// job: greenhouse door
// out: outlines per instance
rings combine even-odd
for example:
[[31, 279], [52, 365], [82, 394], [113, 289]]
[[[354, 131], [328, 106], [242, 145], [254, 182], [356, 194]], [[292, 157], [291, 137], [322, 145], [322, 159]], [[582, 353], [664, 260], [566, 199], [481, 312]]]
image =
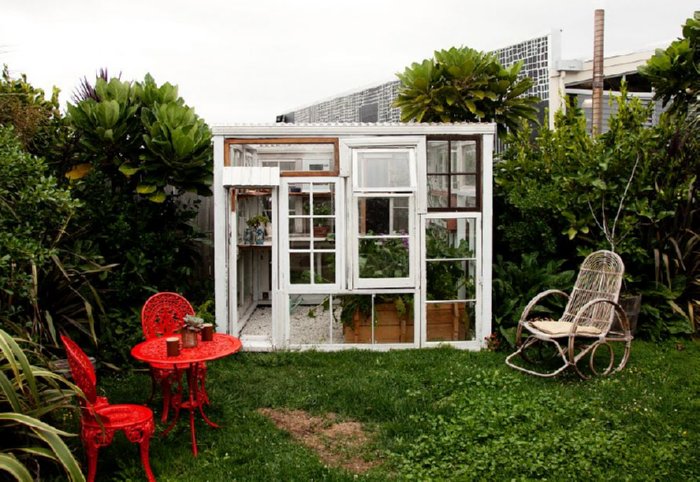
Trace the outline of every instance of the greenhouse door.
[[421, 267], [421, 320], [421, 344], [427, 346], [443, 343], [453, 344], [462, 347], [478, 349], [480, 340], [485, 336], [482, 326], [482, 267], [481, 244], [481, 213], [429, 213], [421, 217], [422, 246]]

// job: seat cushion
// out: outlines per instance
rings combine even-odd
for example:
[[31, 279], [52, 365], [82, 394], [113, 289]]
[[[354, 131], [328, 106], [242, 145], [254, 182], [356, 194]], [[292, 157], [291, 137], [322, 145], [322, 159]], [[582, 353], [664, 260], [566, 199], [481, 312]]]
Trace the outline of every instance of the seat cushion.
[[[95, 412], [105, 426], [106, 427], [116, 428], [127, 427], [131, 425], [144, 423], [153, 418], [153, 413], [151, 409], [143, 405], [129, 404], [115, 404], [113, 405], [106, 405], [95, 407]], [[84, 421], [85, 424], [93, 426], [99, 426], [98, 421], [87, 418]]]
[[[544, 333], [554, 336], [563, 336], [568, 335], [571, 331], [572, 323], [567, 322], [544, 320], [530, 322], [530, 325], [534, 328]], [[599, 328], [592, 326], [584, 326], [578, 325], [576, 332], [577, 335], [592, 336], [599, 336], [602, 332]]]

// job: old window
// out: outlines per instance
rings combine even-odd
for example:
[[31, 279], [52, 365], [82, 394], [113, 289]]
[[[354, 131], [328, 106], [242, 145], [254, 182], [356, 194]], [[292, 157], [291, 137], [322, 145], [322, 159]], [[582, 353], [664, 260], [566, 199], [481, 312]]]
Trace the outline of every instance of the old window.
[[436, 136], [427, 138], [427, 163], [428, 209], [432, 211], [479, 211], [481, 206], [480, 164], [481, 148], [479, 140], [475, 138], [461, 137]]

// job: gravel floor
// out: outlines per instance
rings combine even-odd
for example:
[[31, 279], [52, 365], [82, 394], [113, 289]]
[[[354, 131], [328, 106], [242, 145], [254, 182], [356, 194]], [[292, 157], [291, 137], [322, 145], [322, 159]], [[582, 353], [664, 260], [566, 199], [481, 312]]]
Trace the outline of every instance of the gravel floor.
[[[314, 344], [343, 343], [342, 324], [333, 320], [330, 312], [318, 307], [307, 305], [300, 305], [292, 309], [290, 316], [291, 327], [290, 336], [290, 344]], [[270, 306], [258, 306], [252, 314], [241, 332], [241, 336], [252, 335], [265, 335], [269, 337], [271, 333], [271, 321], [272, 311]]]

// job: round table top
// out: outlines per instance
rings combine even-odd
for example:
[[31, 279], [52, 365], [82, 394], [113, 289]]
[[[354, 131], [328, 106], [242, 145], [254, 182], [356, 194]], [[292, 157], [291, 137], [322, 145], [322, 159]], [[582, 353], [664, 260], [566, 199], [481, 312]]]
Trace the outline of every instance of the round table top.
[[[237, 352], [242, 348], [241, 340], [228, 334], [214, 333], [212, 341], [202, 341], [199, 339], [196, 347], [188, 348], [180, 347], [180, 353], [176, 356], [167, 356], [166, 337], [156, 338], [139, 343], [131, 349], [131, 355], [138, 360], [149, 363], [156, 363], [189, 364], [222, 358]], [[181, 335], [171, 335], [181, 339]]]

